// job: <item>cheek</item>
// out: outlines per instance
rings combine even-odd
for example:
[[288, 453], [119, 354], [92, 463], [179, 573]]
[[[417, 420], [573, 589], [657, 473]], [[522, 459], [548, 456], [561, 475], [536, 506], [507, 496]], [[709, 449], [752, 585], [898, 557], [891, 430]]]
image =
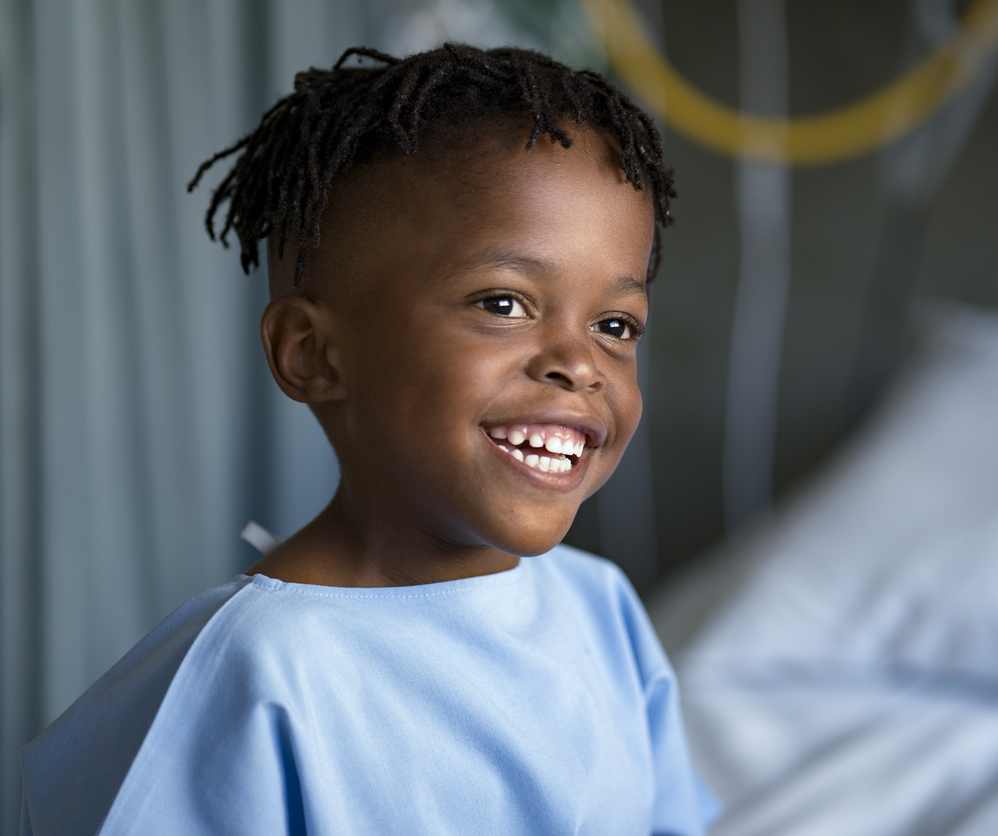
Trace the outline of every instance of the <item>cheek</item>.
[[643, 404], [642, 395], [635, 376], [631, 374], [630, 378], [620, 383], [613, 394], [613, 408], [617, 432], [617, 438], [614, 444], [616, 457], [615, 462], [619, 460], [637, 428], [642, 414]]
[[495, 340], [449, 339], [444, 335], [413, 350], [405, 365], [407, 381], [418, 382], [424, 395], [443, 400], [470, 403], [482, 398], [487, 398], [501, 390], [512, 374], [523, 364], [516, 351], [510, 351], [508, 345], [498, 344]]
[[639, 423], [642, 413], [642, 395], [636, 379], [636, 375], [633, 369], [630, 374], [618, 376], [606, 391], [608, 411], [612, 416], [613, 435], [601, 450], [600, 455], [587, 475], [587, 484], [585, 490], [585, 498], [592, 496], [610, 477], [619, 463]]
[[471, 438], [479, 422], [485, 418], [492, 402], [503, 392], [517, 368], [517, 360], [490, 341], [454, 341], [441, 332], [433, 338], [401, 345], [391, 356], [381, 356], [378, 369], [369, 369], [368, 385], [381, 404], [369, 404], [374, 409], [390, 408], [394, 422], [403, 422], [422, 438], [441, 444], [445, 441], [450, 445], [462, 443], [455, 432]]

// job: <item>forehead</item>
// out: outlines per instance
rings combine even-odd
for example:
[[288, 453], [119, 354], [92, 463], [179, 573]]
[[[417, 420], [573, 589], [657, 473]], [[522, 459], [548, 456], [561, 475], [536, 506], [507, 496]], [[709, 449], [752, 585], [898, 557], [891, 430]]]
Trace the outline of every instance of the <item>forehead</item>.
[[[544, 138], [526, 151], [526, 130], [496, 132], [476, 141], [433, 144], [411, 156], [400, 155], [374, 159], [337, 177], [323, 218], [321, 247], [310, 248], [303, 290], [319, 294], [332, 280], [340, 283], [437, 266], [495, 251], [552, 261], [597, 238], [614, 251], [605, 255], [629, 263], [627, 270], [643, 278], [654, 230], [654, 209], [650, 189], [636, 190], [619, 167], [619, 151], [606, 136], [583, 127], [572, 132], [573, 144], [569, 150]], [[272, 285], [284, 275], [289, 288], [287, 252], [282, 264], [271, 263]]]

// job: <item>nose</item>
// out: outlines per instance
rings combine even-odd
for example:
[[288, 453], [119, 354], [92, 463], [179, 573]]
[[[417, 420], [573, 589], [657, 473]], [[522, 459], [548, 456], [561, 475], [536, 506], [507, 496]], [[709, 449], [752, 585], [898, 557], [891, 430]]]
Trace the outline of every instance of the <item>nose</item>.
[[595, 394], [605, 386], [605, 379], [598, 367], [595, 359], [593, 346], [587, 329], [586, 334], [577, 336], [560, 330], [539, 346], [528, 362], [526, 370], [531, 378], [540, 382], [552, 384], [569, 391], [589, 391]]

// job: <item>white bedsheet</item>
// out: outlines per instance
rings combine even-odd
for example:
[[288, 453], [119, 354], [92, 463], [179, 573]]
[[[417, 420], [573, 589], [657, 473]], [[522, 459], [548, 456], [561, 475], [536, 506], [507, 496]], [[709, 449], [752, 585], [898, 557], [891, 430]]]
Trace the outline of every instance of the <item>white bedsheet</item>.
[[911, 836], [995, 836], [998, 832], [998, 313], [939, 305], [928, 315], [921, 351], [877, 415], [808, 488], [767, 524], [718, 551], [649, 601], [649, 611], [677, 668], [690, 735], [698, 767], [728, 806], [712, 833], [718, 836], [782, 835]]

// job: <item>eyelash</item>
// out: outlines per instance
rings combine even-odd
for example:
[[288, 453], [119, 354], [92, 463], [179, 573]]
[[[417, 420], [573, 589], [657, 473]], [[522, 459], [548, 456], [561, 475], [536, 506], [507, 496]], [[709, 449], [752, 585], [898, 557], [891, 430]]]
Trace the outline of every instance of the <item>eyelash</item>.
[[[631, 315], [621, 312], [612, 312], [590, 326], [590, 330], [596, 331], [599, 325], [607, 322], [620, 321], [631, 329], [632, 337], [620, 337], [604, 332], [598, 332], [613, 339], [623, 342], [636, 342], [644, 332], [645, 328], [641, 322]], [[521, 318], [502, 314], [491, 311], [486, 307], [487, 303], [502, 300], [511, 300], [517, 303], [526, 311], [527, 306], [526, 301], [521, 295], [510, 291], [503, 291], [487, 296], [476, 301], [476, 305], [500, 318], [516, 319]]]
[[589, 329], [596, 330], [600, 324], [608, 322], [618, 321], [624, 323], [631, 331], [632, 336], [628, 337], [620, 337], [604, 332], [598, 332], [622, 342], [636, 342], [643, 334], [645, 328], [634, 316], [620, 312], [615, 312], [595, 322]]

